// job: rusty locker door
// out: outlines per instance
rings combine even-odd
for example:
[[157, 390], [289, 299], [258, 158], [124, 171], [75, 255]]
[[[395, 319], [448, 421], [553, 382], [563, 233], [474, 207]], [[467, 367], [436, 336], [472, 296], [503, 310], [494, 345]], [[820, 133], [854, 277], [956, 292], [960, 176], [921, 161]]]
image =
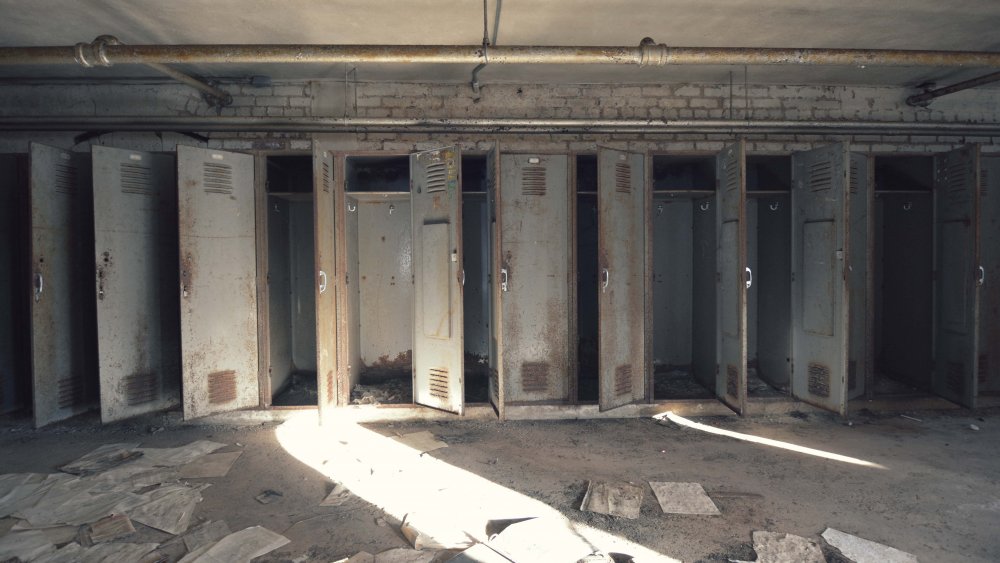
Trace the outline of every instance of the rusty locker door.
[[500, 325], [495, 329], [500, 335], [500, 355], [498, 363], [507, 405], [519, 403], [570, 400], [569, 369], [569, 295], [570, 231], [569, 158], [565, 155], [539, 155], [505, 154], [500, 157], [501, 175], [498, 207], [499, 249], [497, 278], [500, 289]]
[[464, 410], [464, 378], [463, 299], [464, 271], [462, 265], [461, 214], [460, 153], [456, 146], [410, 154], [411, 200], [411, 221], [413, 236], [414, 308], [413, 374], [414, 380], [414, 399], [416, 403], [462, 414]]
[[933, 389], [935, 393], [969, 408], [974, 408], [977, 394], [978, 356], [978, 324], [980, 287], [984, 280], [984, 273], [979, 258], [979, 228], [980, 155], [978, 145], [971, 145], [951, 152], [935, 156], [935, 260], [935, 319]]
[[174, 363], [163, 357], [163, 322], [161, 312], [171, 299], [162, 294], [160, 249], [166, 234], [161, 231], [160, 211], [175, 179], [174, 160], [172, 156], [98, 146], [92, 148], [94, 200], [94, 219], [98, 353], [101, 413], [102, 422], [106, 423], [176, 406], [179, 401], [177, 379], [179, 374], [165, 371], [164, 367]]
[[848, 247], [849, 243], [849, 154], [846, 144], [838, 144], [792, 155], [793, 181], [792, 208], [792, 392], [794, 396], [810, 404], [843, 414], [846, 409], [846, 402], [849, 337]]
[[501, 315], [501, 298], [502, 290], [495, 274], [499, 269], [497, 263], [500, 252], [499, 242], [500, 208], [499, 204], [500, 192], [500, 165], [499, 142], [487, 155], [487, 216], [489, 220], [489, 243], [490, 285], [489, 324], [490, 330], [489, 365], [490, 369], [489, 384], [489, 400], [499, 420], [506, 420], [504, 379], [501, 375], [500, 359], [502, 356], [500, 331], [496, 328], [502, 326]]
[[31, 249], [32, 270], [31, 335], [34, 420], [36, 428], [86, 411], [96, 398], [96, 376], [94, 330], [94, 301], [90, 283], [93, 275], [92, 232], [92, 193], [90, 156], [32, 143], [30, 150]]
[[254, 159], [251, 155], [183, 146], [177, 146], [181, 317], [183, 405], [185, 419], [259, 405], [254, 177]]
[[747, 293], [752, 283], [752, 273], [747, 263], [746, 200], [746, 169], [745, 146], [742, 140], [735, 144], [724, 147], [716, 159], [718, 204], [717, 209], [717, 287], [716, 294], [718, 327], [717, 332], [716, 395], [737, 413], [745, 413], [747, 392], [747, 359], [748, 351], [747, 328]]
[[336, 173], [332, 151], [325, 150], [321, 145], [315, 143], [313, 159], [314, 193], [315, 264], [316, 272], [316, 339], [319, 417], [322, 424], [328, 422], [334, 408], [338, 404], [337, 383], [337, 313], [335, 263], [335, 195]]
[[646, 395], [645, 312], [645, 158], [643, 154], [606, 149], [598, 149], [598, 239], [599, 295], [599, 409], [603, 411], [644, 400]]

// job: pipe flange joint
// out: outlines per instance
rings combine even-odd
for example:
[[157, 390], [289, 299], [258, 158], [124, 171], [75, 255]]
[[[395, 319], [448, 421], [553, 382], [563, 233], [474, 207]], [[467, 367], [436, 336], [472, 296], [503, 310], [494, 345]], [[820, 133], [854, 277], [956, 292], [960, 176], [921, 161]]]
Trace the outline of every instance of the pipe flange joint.
[[666, 64], [668, 51], [670, 49], [664, 44], [657, 44], [652, 38], [646, 37], [640, 43], [640, 57], [639, 66], [662, 66]]

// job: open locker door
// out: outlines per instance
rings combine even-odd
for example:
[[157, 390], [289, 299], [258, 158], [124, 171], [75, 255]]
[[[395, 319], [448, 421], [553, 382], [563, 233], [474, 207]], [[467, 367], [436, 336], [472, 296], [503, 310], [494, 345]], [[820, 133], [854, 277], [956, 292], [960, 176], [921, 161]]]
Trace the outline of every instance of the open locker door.
[[849, 154], [846, 144], [838, 144], [793, 154], [792, 233], [792, 392], [794, 396], [810, 404], [842, 414], [846, 411], [849, 328], [848, 256], [849, 248]]
[[102, 422], [107, 423], [169, 408], [179, 403], [178, 375], [168, 368], [177, 368], [169, 357], [164, 357], [163, 335], [169, 315], [162, 314], [166, 308], [177, 305], [164, 290], [164, 261], [159, 259], [166, 234], [161, 219], [161, 209], [174, 206], [166, 200], [173, 194], [172, 186], [175, 181], [174, 159], [170, 156], [94, 145], [92, 152], [94, 199], [94, 220], [98, 354]]
[[718, 191], [717, 222], [718, 227], [717, 272], [717, 336], [716, 395], [737, 413], [745, 413], [747, 390], [747, 292], [752, 282], [752, 273], [747, 263], [746, 202], [746, 172], [745, 145], [742, 140], [737, 143], [723, 148], [716, 161]]
[[94, 348], [94, 300], [87, 280], [93, 275], [92, 248], [87, 241], [92, 240], [91, 210], [92, 202], [90, 156], [33, 143], [30, 147], [31, 254], [32, 266], [31, 338], [34, 421], [36, 428], [76, 415], [88, 409], [96, 398], [96, 370]]
[[463, 271], [462, 266], [460, 156], [457, 146], [410, 154], [411, 204], [413, 239], [414, 291], [414, 338], [413, 343], [414, 399], [416, 403], [461, 414], [464, 410]]
[[569, 273], [570, 239], [569, 158], [565, 155], [503, 154], [501, 158], [501, 179], [497, 213], [499, 242], [497, 284], [500, 288], [499, 323], [495, 329], [500, 336], [498, 363], [506, 404], [570, 400], [569, 369]]
[[500, 255], [499, 242], [499, 227], [500, 167], [499, 144], [498, 142], [487, 155], [487, 216], [490, 222], [489, 226], [490, 272], [491, 282], [490, 286], [491, 294], [489, 306], [489, 324], [490, 330], [489, 365], [490, 369], [489, 384], [489, 400], [499, 420], [506, 420], [504, 379], [500, 376], [501, 340], [501, 332], [496, 328], [501, 326], [500, 304], [502, 290], [494, 273], [499, 271], [497, 264]]
[[183, 409], [185, 419], [256, 406], [259, 402], [254, 177], [254, 159], [251, 155], [183, 146], [177, 146], [181, 315]]
[[332, 409], [338, 405], [337, 358], [337, 313], [335, 263], [335, 190], [336, 172], [332, 152], [315, 143], [313, 156], [315, 253], [316, 283], [316, 333], [318, 401], [319, 415], [321, 424], [327, 423], [332, 415]]
[[599, 317], [599, 409], [603, 411], [644, 400], [646, 395], [645, 312], [645, 201], [645, 159], [643, 154], [606, 149], [598, 149], [598, 264], [600, 276]]
[[934, 367], [932, 385], [935, 393], [969, 408], [974, 408], [977, 393], [978, 355], [978, 325], [980, 285], [983, 281], [979, 252], [979, 228], [980, 154], [977, 144], [935, 156], [935, 326]]
[[848, 335], [849, 343], [847, 377], [847, 399], [850, 400], [865, 394], [867, 384], [873, 368], [873, 353], [871, 334], [874, 314], [870, 305], [870, 298], [872, 291], [870, 272], [872, 259], [871, 246], [873, 195], [869, 155], [851, 153], [849, 173], [849, 235], [848, 272], [849, 312]]

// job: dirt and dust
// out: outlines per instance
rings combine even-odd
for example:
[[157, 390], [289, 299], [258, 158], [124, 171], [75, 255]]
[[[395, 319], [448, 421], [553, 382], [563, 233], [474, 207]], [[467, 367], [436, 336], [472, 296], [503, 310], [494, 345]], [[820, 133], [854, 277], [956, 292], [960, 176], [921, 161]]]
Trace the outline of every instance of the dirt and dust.
[[[450, 446], [425, 454], [551, 505], [572, 521], [596, 527], [684, 561], [753, 560], [752, 531], [765, 530], [795, 534], [816, 540], [825, 528], [833, 527], [907, 551], [926, 561], [995, 561], [1000, 550], [1000, 469], [995, 458], [1000, 439], [1000, 410], [908, 413], [916, 420], [864, 412], [847, 420], [824, 414], [753, 418], [717, 417], [697, 419], [704, 424], [856, 458], [877, 466], [866, 466], [740, 441], [649, 419], [530, 422], [401, 422], [365, 425], [386, 437], [427, 429]], [[208, 479], [194, 521], [224, 520], [233, 531], [258, 524], [288, 537], [292, 542], [259, 561], [330, 561], [362, 551], [375, 552], [408, 545], [397, 520], [353, 493], [331, 506], [319, 505], [336, 485], [285, 451], [276, 438], [274, 423], [239, 426], [183, 424], [175, 412], [101, 427], [96, 416], [85, 416], [41, 430], [31, 429], [29, 420], [0, 418], [0, 473], [48, 472], [105, 443], [132, 441], [151, 447], [175, 447], [201, 438], [238, 446], [244, 450], [226, 477]], [[632, 521], [578, 510], [590, 479], [631, 482], [648, 489], [647, 481], [700, 482], [721, 511], [721, 516], [664, 515], [647, 489], [638, 519]], [[269, 488], [282, 494], [265, 506], [253, 498]], [[839, 561], [837, 553], [826, 549], [828, 561]]]

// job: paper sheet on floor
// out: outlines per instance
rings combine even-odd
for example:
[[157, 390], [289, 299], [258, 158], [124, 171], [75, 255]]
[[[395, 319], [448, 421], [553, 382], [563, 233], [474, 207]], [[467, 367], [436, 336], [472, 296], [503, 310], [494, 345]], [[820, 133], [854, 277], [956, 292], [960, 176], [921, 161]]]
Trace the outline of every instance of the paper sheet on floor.
[[912, 554], [869, 540], [865, 539], [828, 527], [821, 536], [832, 546], [838, 549], [843, 555], [857, 563], [917, 563], [917, 558]]
[[13, 531], [0, 538], [0, 561], [17, 558], [23, 561], [31, 561], [56, 550], [55, 546], [44, 532], [40, 530], [26, 530], [24, 531]]
[[521, 563], [549, 563], [557, 561], [578, 561], [594, 552], [595, 547], [574, 530], [572, 522], [553, 518], [535, 518], [511, 524], [489, 541], [490, 547], [509, 559]]
[[193, 552], [205, 546], [211, 546], [232, 533], [225, 521], [209, 521], [193, 529], [183, 536], [183, 542], [189, 552]]
[[136, 531], [129, 518], [123, 514], [115, 514], [92, 523], [89, 528], [89, 536], [92, 543], [102, 543], [133, 534]]
[[120, 443], [102, 445], [89, 453], [59, 468], [63, 472], [80, 476], [97, 474], [142, 456], [144, 452], [138, 451], [139, 443]]
[[164, 486], [147, 494], [150, 501], [134, 508], [127, 513], [134, 521], [171, 534], [178, 535], [186, 531], [190, 524], [196, 505], [202, 500], [201, 489], [180, 484]]
[[213, 452], [225, 446], [225, 444], [204, 440], [199, 440], [183, 446], [172, 448], [139, 448], [151, 465], [162, 467], [172, 467], [187, 464], [202, 456]]
[[644, 492], [642, 488], [631, 483], [619, 482], [615, 483], [598, 481], [590, 481], [580, 510], [634, 519], [639, 517]]
[[289, 543], [288, 539], [281, 535], [260, 526], [253, 526], [229, 535], [209, 547], [201, 554], [190, 560], [186, 557], [181, 560], [185, 563], [229, 563], [248, 562], [254, 558], [264, 555]]
[[374, 563], [430, 563], [436, 558], [436, 553], [432, 551], [422, 551], [405, 548], [393, 548], [374, 555]]
[[449, 560], [449, 563], [511, 563], [510, 560], [496, 552], [485, 544], [479, 543], [458, 554], [453, 558]]
[[180, 478], [208, 478], [223, 477], [228, 474], [229, 470], [235, 462], [241, 455], [242, 451], [230, 452], [207, 454], [181, 467], [178, 473]]
[[157, 548], [157, 543], [106, 543], [87, 548], [83, 547], [76, 543], [70, 543], [59, 550], [35, 561], [32, 563], [135, 563]]
[[756, 563], [825, 563], [826, 559], [819, 545], [813, 541], [803, 537], [795, 535], [775, 532], [755, 531], [753, 535], [753, 542], [754, 550], [757, 554]]
[[711, 499], [705, 492], [701, 484], [685, 482], [649, 482], [651, 488], [663, 512], [669, 514], [704, 515], [719, 515], [720, 511]]
[[421, 431], [402, 435], [392, 439], [411, 448], [419, 452], [424, 453], [449, 446], [445, 442], [438, 440], [430, 431]]

